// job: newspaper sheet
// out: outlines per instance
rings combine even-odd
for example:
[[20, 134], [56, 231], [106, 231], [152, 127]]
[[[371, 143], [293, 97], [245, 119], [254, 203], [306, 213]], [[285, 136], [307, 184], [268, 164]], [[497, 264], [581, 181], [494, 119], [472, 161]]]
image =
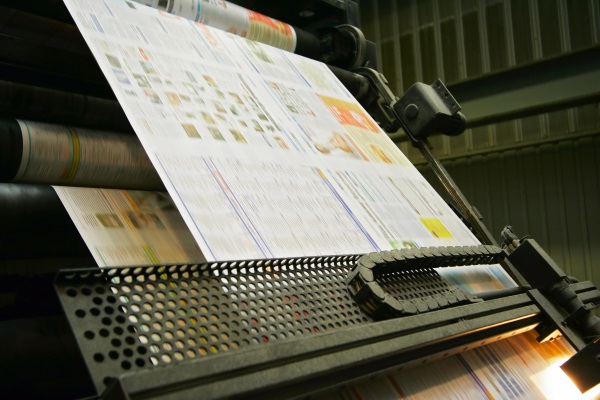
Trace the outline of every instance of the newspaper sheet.
[[554, 400], [597, 399], [600, 394], [600, 386], [582, 395], [571, 380], [560, 370], [560, 366], [573, 354], [572, 348], [563, 340], [541, 344], [537, 343], [535, 331], [530, 332], [434, 362], [382, 376], [337, 392], [315, 397], [316, 400], [325, 399], [364, 400], [375, 399], [379, 400], [406, 399], [416, 400], [443, 399], [548, 399]]
[[65, 187], [54, 186], [56, 191], [94, 257], [100, 267], [147, 265], [158, 265], [195, 262], [205, 262], [202, 254], [170, 198], [166, 193], [154, 192]]
[[123, 0], [83, 1], [64, 0], [67, 5], [164, 183], [207, 259], [216, 260], [360, 253], [386, 249], [416, 246], [476, 244], [475, 238], [386, 135], [323, 64], [135, 3]]
[[135, 136], [95, 130], [21, 120], [17, 120], [22, 132], [23, 149], [20, 166], [12, 181], [17, 182], [60, 184], [79, 186], [87, 186], [150, 189], [156, 190], [164, 186], [138, 140]]

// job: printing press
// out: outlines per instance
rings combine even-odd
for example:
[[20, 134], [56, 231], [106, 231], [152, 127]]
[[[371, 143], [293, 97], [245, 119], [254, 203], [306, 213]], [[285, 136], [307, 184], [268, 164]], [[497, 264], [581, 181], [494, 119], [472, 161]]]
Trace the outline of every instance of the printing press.
[[[296, 3], [245, 1], [235, 3], [293, 26], [297, 42], [294, 53], [325, 63], [383, 130], [391, 135], [401, 129], [409, 142], [424, 155], [457, 216], [479, 240], [481, 245], [405, 248], [375, 252], [189, 263], [183, 264], [99, 268], [56, 192], [49, 185], [61, 182], [14, 179], [19, 173], [24, 150], [19, 119], [116, 133], [100, 137], [89, 134], [90, 149], [110, 143], [119, 149], [100, 169], [107, 171], [97, 186], [116, 189], [164, 190], [163, 184], [148, 160], [127, 118], [62, 0], [24, 2], [10, 1], [0, 5], [2, 49], [0, 53], [0, 155], [2, 234], [0, 241], [1, 310], [4, 341], [3, 384], [12, 398], [91, 398], [114, 399], [163, 398], [316, 398], [393, 371], [429, 363], [533, 330], [539, 343], [562, 339], [576, 352], [562, 367], [583, 393], [595, 386], [600, 378], [600, 319], [593, 314], [600, 300], [600, 290], [592, 283], [568, 276], [535, 240], [507, 226], [502, 232], [490, 232], [434, 153], [428, 139], [433, 135], [461, 135], [470, 119], [440, 79], [430, 84], [416, 83], [403, 94], [393, 92], [378, 68], [375, 45], [359, 30], [358, 4], [353, 1], [309, 1]], [[446, 282], [435, 268], [500, 264], [519, 286], [472, 294]], [[119, 158], [134, 157], [141, 172], [126, 177], [119, 173]]]

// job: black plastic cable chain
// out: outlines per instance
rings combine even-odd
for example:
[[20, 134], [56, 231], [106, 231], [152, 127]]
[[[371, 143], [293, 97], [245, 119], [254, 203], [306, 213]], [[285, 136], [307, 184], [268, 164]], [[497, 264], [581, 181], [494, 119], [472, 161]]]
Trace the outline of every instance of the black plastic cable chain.
[[[505, 257], [504, 251], [497, 246], [487, 245], [471, 246], [428, 247], [377, 252], [366, 254], [359, 258], [354, 267], [348, 274], [347, 283], [348, 290], [363, 311], [376, 320], [407, 316], [480, 301], [481, 299], [458, 288], [447, 285], [433, 268], [442, 267], [493, 264]], [[431, 286], [432, 278], [438, 289], [426, 291], [420, 297], [408, 296], [399, 299], [387, 292], [377, 280], [384, 276], [389, 277], [395, 282], [413, 288], [419, 285]], [[418, 276], [427, 276], [427, 282], [419, 281]]]

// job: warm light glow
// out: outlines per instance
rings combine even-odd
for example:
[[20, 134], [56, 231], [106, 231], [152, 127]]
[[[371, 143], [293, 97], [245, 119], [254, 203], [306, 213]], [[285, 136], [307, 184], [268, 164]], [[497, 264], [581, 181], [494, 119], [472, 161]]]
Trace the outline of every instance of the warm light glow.
[[578, 399], [585, 400], [600, 399], [600, 384], [582, 395], [575, 385], [565, 373], [560, 369], [560, 365], [567, 361], [568, 357], [555, 360], [552, 365], [532, 376], [532, 380], [548, 400], [573, 400]]

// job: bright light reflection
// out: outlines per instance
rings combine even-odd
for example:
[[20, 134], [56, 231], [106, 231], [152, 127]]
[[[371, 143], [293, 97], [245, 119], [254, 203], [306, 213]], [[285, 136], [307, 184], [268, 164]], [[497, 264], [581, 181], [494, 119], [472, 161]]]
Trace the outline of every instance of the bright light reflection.
[[548, 400], [580, 400], [585, 400], [600, 399], [600, 384], [582, 395], [575, 385], [565, 373], [560, 369], [560, 365], [567, 361], [569, 357], [564, 357], [556, 360], [552, 365], [532, 376], [532, 380]]

